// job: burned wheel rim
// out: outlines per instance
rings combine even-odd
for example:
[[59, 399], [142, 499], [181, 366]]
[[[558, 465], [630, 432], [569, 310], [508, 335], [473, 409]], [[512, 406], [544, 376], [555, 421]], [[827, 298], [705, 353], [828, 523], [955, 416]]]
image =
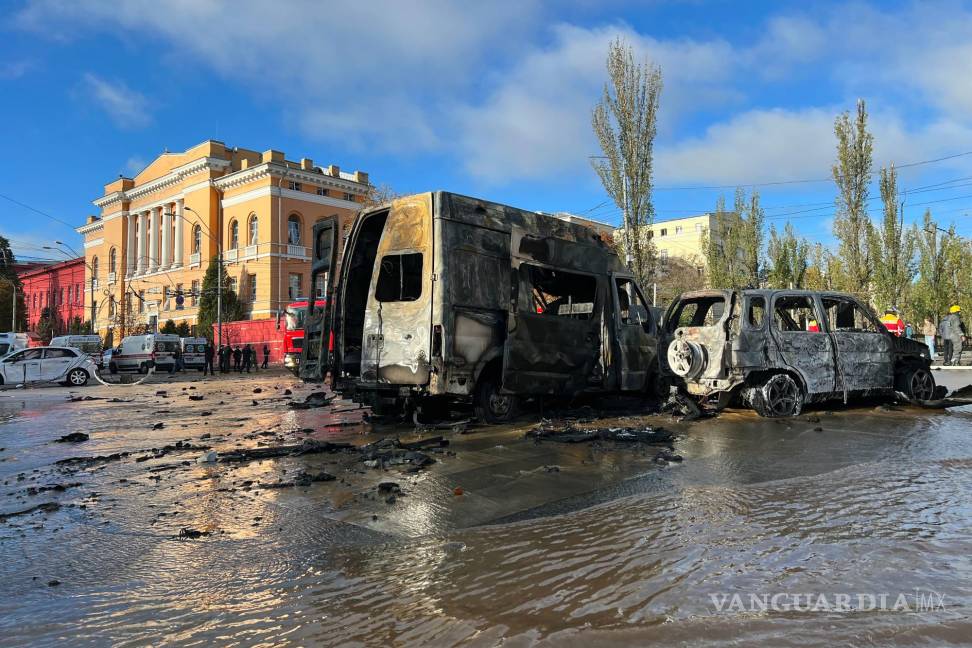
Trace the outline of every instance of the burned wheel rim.
[[803, 403], [803, 394], [798, 384], [787, 374], [777, 374], [769, 379], [762, 389], [763, 400], [769, 415], [778, 417], [793, 416], [799, 414]]
[[72, 385], [79, 386], [84, 385], [87, 381], [87, 374], [82, 370], [75, 369], [70, 372], [68, 376], [68, 380]]
[[909, 381], [909, 386], [910, 394], [915, 400], [922, 401], [930, 400], [934, 397], [935, 385], [934, 379], [930, 372], [923, 369], [918, 369], [911, 374]]

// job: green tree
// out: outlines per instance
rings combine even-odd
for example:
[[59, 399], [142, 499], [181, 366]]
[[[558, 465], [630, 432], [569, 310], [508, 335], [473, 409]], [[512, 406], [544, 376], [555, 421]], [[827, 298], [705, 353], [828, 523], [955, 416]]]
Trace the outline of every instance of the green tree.
[[213, 258], [208, 265], [202, 284], [198, 315], [198, 327], [199, 335], [212, 341], [214, 337], [213, 325], [217, 320], [217, 295], [218, 289], [222, 296], [222, 321], [227, 322], [243, 319], [244, 311], [236, 293], [229, 288], [225, 268], [224, 266], [222, 274], [222, 286], [218, 287], [218, 280], [220, 259]]
[[797, 237], [791, 224], [786, 223], [782, 235], [778, 233], [775, 226], [771, 226], [768, 247], [769, 267], [767, 279], [768, 286], [774, 288], [787, 288], [802, 289], [807, 287], [807, 274], [810, 267], [810, 246], [804, 238]]
[[927, 316], [937, 322], [947, 311], [949, 306], [959, 299], [963, 287], [967, 287], [967, 278], [963, 282], [962, 275], [968, 275], [968, 266], [963, 267], [964, 248], [956, 234], [954, 225], [947, 230], [942, 231], [932, 217], [930, 210], [926, 210], [922, 220], [922, 228], [913, 227], [913, 235], [917, 245], [917, 277], [908, 309], [915, 313], [915, 319]]
[[602, 97], [592, 112], [592, 126], [605, 159], [592, 160], [592, 165], [608, 194], [625, 215], [624, 238], [625, 261], [643, 285], [647, 285], [654, 270], [654, 246], [651, 238], [643, 234], [653, 222], [654, 212], [652, 201], [653, 146], [656, 133], [656, 121], [662, 84], [662, 69], [648, 61], [635, 63], [632, 48], [620, 38], [610, 44], [607, 60], [609, 81], [605, 84]]
[[49, 344], [54, 335], [61, 329], [59, 319], [56, 312], [49, 307], [44, 307], [41, 312], [36, 329], [36, 332], [45, 344]]
[[702, 236], [708, 270], [708, 285], [715, 288], [759, 287], [765, 279], [765, 269], [762, 263], [765, 216], [757, 192], [748, 196], [742, 188], [736, 188], [733, 211], [726, 211], [724, 198], [720, 197], [717, 202], [712, 230]]
[[173, 319], [167, 319], [159, 330], [160, 333], [167, 334], [176, 334], [176, 325]]
[[872, 170], [873, 136], [867, 131], [867, 114], [864, 99], [857, 102], [856, 118], [852, 121], [849, 113], [845, 112], [836, 118], [834, 129], [837, 140], [837, 159], [831, 171], [838, 190], [837, 203], [837, 213], [834, 223], [834, 233], [839, 243], [838, 253], [845, 272], [843, 288], [870, 299], [872, 259], [869, 243], [872, 239], [871, 230], [873, 226], [867, 214], [865, 206], [868, 199], [868, 188]]
[[[26, 330], [26, 309], [20, 279], [14, 267], [15, 257], [7, 238], [0, 236], [0, 331], [8, 331], [14, 326], [13, 332]], [[17, 314], [16, 321], [13, 320], [14, 299], [16, 299], [16, 306]]]
[[189, 337], [191, 332], [189, 324], [185, 320], [181, 320], [176, 326], [175, 329], [175, 333], [181, 337]]
[[915, 233], [913, 229], [905, 228], [903, 219], [904, 213], [898, 198], [896, 172], [893, 165], [888, 169], [882, 168], [880, 172], [880, 191], [883, 204], [883, 220], [880, 228], [874, 228], [870, 246], [873, 251], [874, 267], [873, 277], [875, 305], [879, 310], [894, 306], [903, 306], [902, 296], [914, 278]]

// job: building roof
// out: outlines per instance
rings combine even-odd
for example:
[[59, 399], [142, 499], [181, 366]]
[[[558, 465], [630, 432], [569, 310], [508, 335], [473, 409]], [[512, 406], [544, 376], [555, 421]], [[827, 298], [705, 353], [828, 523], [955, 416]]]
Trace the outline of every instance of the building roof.
[[70, 269], [72, 266], [79, 265], [83, 266], [85, 262], [83, 257], [79, 257], [63, 261], [46, 263], [37, 267], [31, 268], [27, 270], [18, 272], [18, 276], [22, 279], [35, 277], [46, 274], [52, 274], [64, 270]]

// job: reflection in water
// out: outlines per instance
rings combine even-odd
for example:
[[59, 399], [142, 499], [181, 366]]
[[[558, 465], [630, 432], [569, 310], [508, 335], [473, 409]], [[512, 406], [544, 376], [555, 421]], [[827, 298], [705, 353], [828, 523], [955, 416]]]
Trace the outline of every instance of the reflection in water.
[[[592, 505], [556, 508], [556, 494], [548, 494], [549, 510], [518, 522], [462, 529], [443, 523], [452, 500], [415, 494], [401, 498], [394, 509], [415, 536], [405, 540], [341, 521], [347, 513], [336, 494], [352, 487], [331, 483], [304, 489], [255, 489], [251, 485], [283, 479], [308, 465], [305, 458], [230, 466], [182, 465], [191, 455], [167, 458], [148, 471], [131, 461], [106, 464], [79, 474], [82, 485], [57, 496], [65, 507], [49, 515], [0, 524], [0, 644], [48, 643], [63, 635], [132, 644], [168, 642], [446, 644], [461, 642], [641, 643], [676, 641], [694, 645], [739, 640], [770, 645], [838, 643], [865, 636], [892, 641], [906, 630], [916, 643], [959, 643], [972, 632], [964, 610], [972, 603], [969, 524], [972, 477], [966, 414], [899, 419], [893, 433], [872, 433], [890, 420], [872, 422], [857, 434], [853, 416], [834, 417], [826, 437], [794, 424], [766, 423], [730, 412], [724, 420], [693, 428], [678, 448], [688, 456], [685, 465], [658, 478], [628, 480]], [[787, 592], [899, 592], [916, 586], [947, 594], [947, 610], [924, 616], [891, 613], [825, 616], [717, 612], [711, 596]], [[42, 465], [48, 472], [38, 480], [65, 480], [49, 462], [78, 451], [46, 443], [57, 430], [78, 427], [76, 410], [54, 409], [44, 414], [44, 426], [7, 418], [0, 447], [21, 438], [17, 462], [0, 463], [7, 501], [22, 492], [14, 475]], [[257, 414], [240, 434], [257, 426], [293, 432], [313, 423], [307, 413]], [[92, 455], [145, 445], [144, 434], [121, 430], [83, 449]], [[624, 465], [624, 457], [566, 449], [608, 471]], [[511, 459], [489, 470], [514, 485], [522, 468]], [[111, 418], [93, 406], [82, 415], [90, 429], [109, 427]], [[156, 445], [201, 432], [171, 424]], [[516, 449], [482, 443], [483, 465]], [[208, 427], [229, 448], [243, 442], [215, 424]], [[182, 526], [213, 533], [194, 541], [176, 538]], [[145, 420], [128, 420], [126, 426], [148, 427]], [[56, 589], [44, 584], [53, 577], [62, 582]]]

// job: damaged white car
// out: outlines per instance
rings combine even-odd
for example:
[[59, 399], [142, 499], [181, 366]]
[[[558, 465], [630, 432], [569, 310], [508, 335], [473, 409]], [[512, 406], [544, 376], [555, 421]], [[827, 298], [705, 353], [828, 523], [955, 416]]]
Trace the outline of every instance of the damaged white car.
[[891, 335], [870, 309], [850, 294], [793, 290], [709, 290], [682, 294], [671, 304], [664, 319], [668, 353], [662, 355], [668, 371], [683, 390], [703, 403], [721, 409], [737, 398], [764, 417], [798, 416], [806, 402], [866, 395], [903, 393], [910, 401], [921, 402], [936, 398], [936, 389], [928, 347], [917, 341]]

